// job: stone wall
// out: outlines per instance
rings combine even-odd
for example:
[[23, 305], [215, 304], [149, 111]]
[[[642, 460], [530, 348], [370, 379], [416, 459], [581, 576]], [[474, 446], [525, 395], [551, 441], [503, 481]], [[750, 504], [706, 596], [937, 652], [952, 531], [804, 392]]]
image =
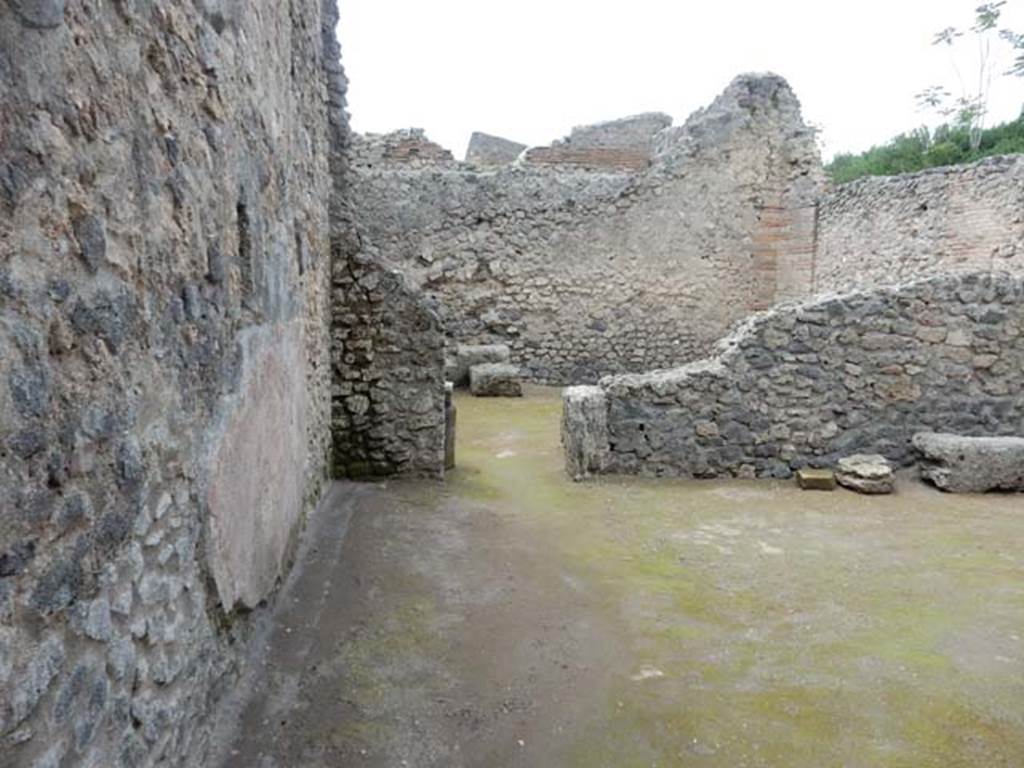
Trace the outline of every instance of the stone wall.
[[577, 477], [596, 472], [703, 477], [786, 477], [802, 466], [828, 466], [844, 455], [875, 451], [904, 466], [914, 460], [910, 439], [918, 430], [1007, 436], [1024, 432], [1024, 278], [1003, 273], [969, 273], [935, 277], [904, 285], [828, 298], [814, 303], [786, 305], [755, 316], [719, 344], [717, 355], [676, 369], [645, 374], [607, 377], [597, 387], [567, 389], [564, 440], [569, 471]]
[[318, 2], [207, 0], [193, 3], [6, 0], [0, 4], [0, 634], [0, 762], [7, 766], [206, 764], [211, 709], [232, 681], [250, 625], [245, 613], [268, 598], [287, 566], [295, 537], [326, 476], [330, 439], [328, 128], [322, 32], [333, 42], [333, 19], [323, 17]]
[[[330, 345], [332, 376], [331, 416], [332, 464], [334, 477], [361, 478], [396, 474], [442, 477], [445, 469], [445, 338], [435, 305], [408, 285], [404, 276], [374, 254], [365, 252], [360, 224], [352, 214], [352, 162], [368, 166], [387, 162], [410, 167], [449, 160], [450, 154], [428, 141], [420, 131], [404, 131], [382, 137], [380, 141], [353, 140], [345, 111], [347, 83], [343, 70], [330, 68], [340, 57], [333, 33], [324, 39], [327, 50], [330, 139], [330, 180], [331, 322]], [[337, 20], [331, 0], [325, 0], [325, 18]]]
[[552, 147], [578, 150], [597, 149], [629, 150], [650, 157], [654, 154], [655, 139], [662, 131], [672, 126], [673, 120], [668, 114], [651, 112], [590, 125], [574, 127], [569, 136], [554, 143]]
[[813, 204], [824, 183], [812, 132], [801, 121], [798, 102], [785, 82], [776, 76], [742, 76], [711, 105], [680, 126], [650, 133], [665, 124], [661, 116], [578, 131], [546, 153], [637, 153], [637, 130], [645, 137], [639, 165], [556, 159], [550, 165], [527, 161], [490, 170], [454, 163], [380, 163], [381, 151], [360, 150], [354, 163], [351, 200], [364, 255], [393, 263], [441, 305], [449, 340], [461, 343], [508, 343], [516, 361], [536, 380], [551, 383], [594, 381], [603, 374], [674, 365], [706, 353], [734, 322], [792, 292], [785, 263], [810, 257], [813, 247]]
[[943, 271], [990, 269], [1024, 272], [1024, 159], [1020, 156], [989, 158], [972, 165], [940, 168], [896, 177], [868, 178], [838, 187], [823, 198], [819, 206], [816, 256], [813, 268], [813, 288], [818, 293], [902, 282]]
[[445, 448], [445, 338], [436, 310], [408, 287], [402, 274], [354, 254], [350, 258], [336, 261], [333, 281], [335, 306], [333, 337], [335, 371], [333, 421], [334, 476], [357, 478], [398, 474], [439, 477], [443, 476]]
[[347, 140], [350, 165], [368, 168], [386, 166], [417, 167], [455, 166], [454, 157], [450, 151], [428, 139], [422, 129], [404, 129], [381, 135], [376, 134], [350, 136]]

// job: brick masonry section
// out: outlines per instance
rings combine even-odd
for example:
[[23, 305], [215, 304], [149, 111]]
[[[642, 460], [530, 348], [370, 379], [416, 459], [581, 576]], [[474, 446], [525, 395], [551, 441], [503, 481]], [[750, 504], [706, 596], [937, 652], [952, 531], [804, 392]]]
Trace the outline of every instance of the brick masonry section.
[[597, 147], [587, 148], [557, 147], [544, 147], [529, 149], [524, 157], [527, 163], [542, 165], [555, 165], [569, 168], [592, 169], [607, 169], [625, 171], [641, 171], [650, 165], [650, 153], [635, 150]]
[[896, 283], [942, 271], [984, 269], [1024, 272], [1024, 157], [1011, 156], [990, 158], [969, 166], [941, 168], [904, 176], [863, 179], [837, 188], [820, 200], [813, 284], [817, 293], [865, 286]]

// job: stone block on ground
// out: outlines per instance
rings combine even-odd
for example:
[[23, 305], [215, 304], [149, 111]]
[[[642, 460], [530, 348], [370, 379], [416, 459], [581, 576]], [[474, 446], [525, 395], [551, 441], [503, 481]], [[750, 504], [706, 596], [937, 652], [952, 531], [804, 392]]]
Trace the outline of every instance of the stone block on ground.
[[498, 344], [492, 345], [457, 345], [454, 369], [451, 373], [451, 379], [456, 387], [470, 385], [470, 369], [474, 366], [484, 364], [508, 364], [511, 360], [511, 353], [508, 345]]
[[832, 491], [836, 489], [837, 483], [835, 474], [832, 470], [826, 469], [803, 468], [797, 471], [796, 476], [799, 487], [804, 490], [813, 490]]
[[1024, 437], [970, 437], [940, 433], [918, 433], [913, 438], [913, 444], [922, 457], [921, 473], [923, 478], [945, 491], [957, 493], [981, 493], [993, 490], [1024, 491]]
[[866, 494], [888, 494], [894, 492], [894, 475], [892, 466], [886, 458], [877, 454], [856, 454], [840, 460], [837, 465], [836, 478], [839, 484], [849, 489]]
[[519, 368], [513, 365], [500, 363], [489, 363], [471, 366], [470, 371], [470, 390], [474, 396], [483, 397], [522, 397], [522, 388]]
[[597, 386], [577, 386], [564, 389], [561, 431], [561, 438], [566, 464], [566, 471], [573, 480], [579, 481], [593, 474], [601, 473], [605, 468], [609, 451], [606, 396], [604, 390]]

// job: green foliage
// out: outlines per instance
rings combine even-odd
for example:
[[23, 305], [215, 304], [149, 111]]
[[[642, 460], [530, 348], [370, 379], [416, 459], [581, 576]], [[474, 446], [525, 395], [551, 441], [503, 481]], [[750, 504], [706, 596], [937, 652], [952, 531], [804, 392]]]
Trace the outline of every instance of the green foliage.
[[[947, 47], [951, 65], [960, 85], [961, 93], [956, 97], [943, 86], [930, 86], [915, 96], [920, 107], [937, 113], [957, 126], [969, 128], [970, 151], [979, 150], [985, 125], [993, 79], [997, 74], [997, 62], [1000, 43], [1008, 44], [1015, 58], [1010, 69], [999, 74], [1010, 76], [1024, 76], [1024, 36], [1010, 29], [997, 29], [1007, 0], [997, 0], [975, 7], [975, 24], [965, 32], [955, 27], [948, 27], [935, 34], [932, 45]], [[973, 43], [969, 48], [977, 47], [977, 85], [968, 86], [958, 61], [957, 51], [963, 49], [961, 42], [968, 32], [972, 35]]]
[[980, 145], [972, 149], [971, 129], [961, 124], [943, 125], [932, 131], [925, 127], [898, 136], [883, 145], [874, 147], [860, 154], [839, 154], [825, 168], [835, 183], [841, 184], [866, 176], [882, 176], [913, 172], [940, 166], [966, 164], [994, 155], [1024, 153], [1024, 116], [1016, 120], [982, 131]]

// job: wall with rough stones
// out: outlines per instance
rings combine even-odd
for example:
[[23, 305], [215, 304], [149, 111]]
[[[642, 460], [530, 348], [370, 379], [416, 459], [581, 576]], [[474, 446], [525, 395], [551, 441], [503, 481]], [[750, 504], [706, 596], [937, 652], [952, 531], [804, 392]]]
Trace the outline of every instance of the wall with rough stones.
[[829, 466], [843, 456], [860, 452], [881, 453], [901, 466], [913, 462], [912, 435], [923, 430], [973, 435], [1011, 435], [1024, 433], [1024, 278], [1006, 273], [967, 273], [934, 277], [904, 285], [832, 297], [815, 302], [782, 306], [752, 317], [718, 346], [717, 355], [672, 370], [604, 378], [597, 387], [573, 387], [566, 392], [563, 441], [570, 473], [578, 477], [597, 472], [700, 477], [786, 477], [802, 466]]
[[389, 161], [412, 165], [447, 161], [451, 155], [427, 140], [420, 131], [405, 131], [390, 135], [381, 142], [363, 142], [350, 133], [345, 108], [347, 81], [337, 62], [340, 54], [332, 37], [327, 44], [330, 145], [330, 182], [331, 319], [330, 348], [332, 374], [331, 407], [332, 468], [334, 477], [361, 478], [398, 474], [441, 478], [445, 467], [446, 420], [445, 415], [445, 335], [434, 303], [411, 287], [403, 274], [363, 248], [363, 233], [353, 214], [353, 161], [371, 165]]
[[485, 166], [502, 165], [514, 162], [529, 147], [510, 140], [480, 132], [473, 132], [468, 145], [465, 159], [467, 163]]
[[[813, 133], [804, 125], [796, 98], [781, 77], [748, 75], [736, 79], [712, 105], [692, 116], [684, 125], [649, 133], [664, 124], [661, 116], [574, 133], [570, 140], [544, 150], [547, 154], [582, 153], [574, 159], [538, 160], [536, 150], [517, 163], [490, 170], [448, 161], [423, 164], [424, 148], [411, 159], [390, 151], [406, 134], [358, 139], [354, 154], [351, 198], [362, 254], [392, 263], [440, 304], [449, 341], [460, 343], [506, 343], [532, 379], [552, 383], [594, 382], [603, 374], [670, 366], [706, 354], [734, 322], [810, 285], [794, 285], [792, 274], [809, 276], [813, 247], [813, 205], [824, 184]], [[647, 143], [638, 163], [625, 162], [621, 153], [636, 155], [640, 127]]]
[[822, 198], [819, 207], [813, 283], [817, 293], [904, 282], [943, 271], [962, 270], [991, 270], [1024, 271], [1024, 156], [989, 157], [973, 165], [938, 168], [903, 176], [867, 178], [838, 187]]
[[583, 148], [594, 147], [629, 149], [647, 153], [649, 155], [653, 152], [655, 137], [662, 131], [672, 126], [674, 120], [665, 113], [650, 112], [586, 126], [578, 126], [573, 129], [569, 136], [555, 143], [556, 146]]
[[347, 259], [335, 261], [333, 284], [335, 306], [332, 339], [335, 364], [334, 401], [332, 420], [334, 474], [338, 477], [360, 478], [398, 474], [418, 476], [441, 477], [444, 471], [445, 439], [445, 336], [436, 309], [408, 287], [402, 274], [365, 259], [355, 253]]
[[399, 165], [403, 167], [430, 167], [447, 165], [452, 166], [456, 165], [453, 155], [449, 150], [433, 142], [427, 137], [422, 129], [405, 129], [386, 134], [349, 135], [347, 139], [347, 149], [348, 165], [369, 168], [390, 165]]
[[325, 480], [330, 442], [328, 124], [322, 36], [333, 46], [334, 10], [319, 3], [221, 0], [125, 2], [6, 0], [0, 3], [0, 762], [5, 766], [206, 765], [211, 710], [232, 683], [250, 624], [246, 613], [268, 598], [286, 568], [296, 534]]

